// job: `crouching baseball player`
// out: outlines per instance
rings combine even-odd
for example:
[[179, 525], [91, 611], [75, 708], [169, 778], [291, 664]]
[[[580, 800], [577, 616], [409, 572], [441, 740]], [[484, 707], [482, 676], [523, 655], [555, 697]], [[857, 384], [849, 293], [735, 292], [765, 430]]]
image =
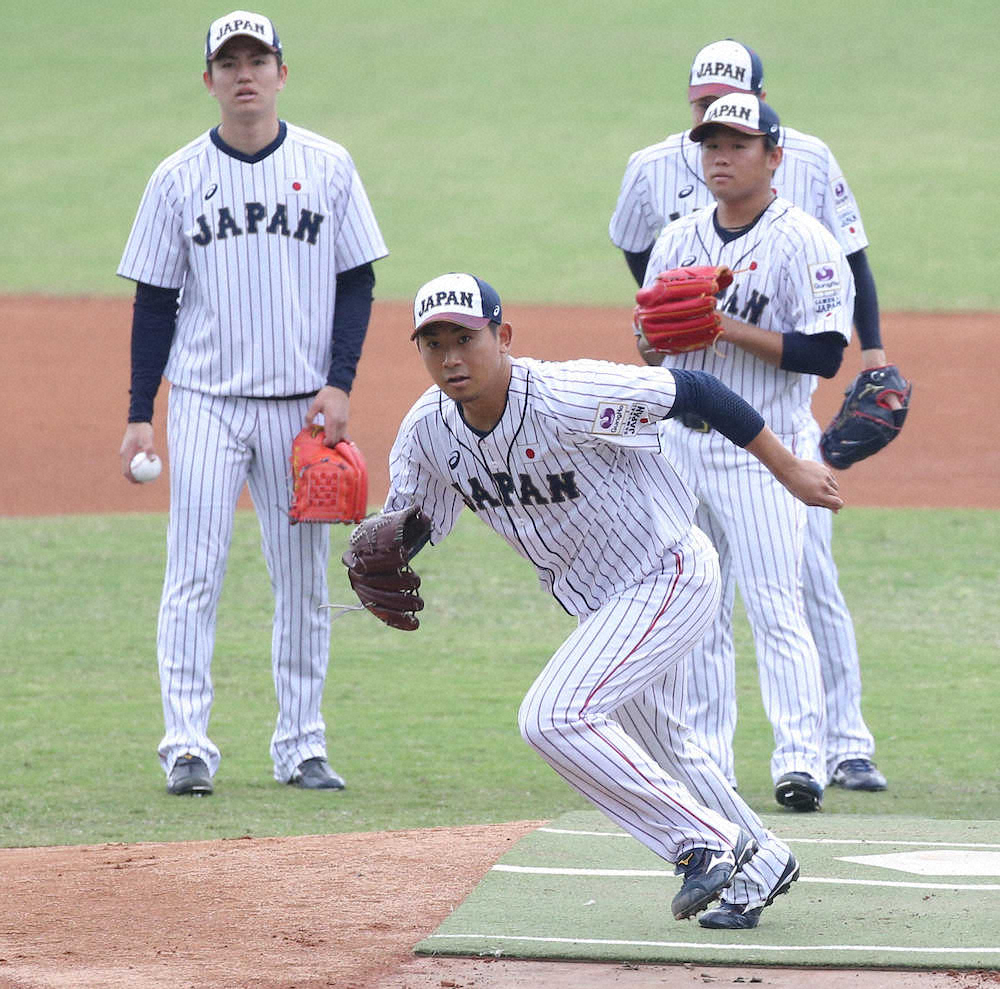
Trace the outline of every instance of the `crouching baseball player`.
[[[413, 339], [433, 383], [404, 418], [390, 455], [390, 488], [382, 514], [359, 525], [344, 559], [359, 597], [378, 617], [400, 628], [416, 628], [413, 612], [423, 607], [413, 577], [395, 600], [388, 588], [393, 575], [375, 573], [367, 549], [386, 533], [405, 533], [415, 518], [426, 517], [426, 527], [400, 556], [406, 562], [427, 537], [436, 545], [450, 532], [464, 504], [534, 566], [541, 584], [580, 623], [542, 670], [519, 708], [519, 728], [526, 741], [579, 793], [685, 877], [671, 905], [675, 919], [693, 916], [721, 895], [723, 903], [700, 918], [703, 927], [756, 928], [762, 910], [798, 878], [799, 866], [786, 845], [765, 828], [682, 724], [687, 656], [711, 624], [721, 596], [718, 558], [707, 537], [692, 522], [696, 499], [661, 452], [658, 421], [694, 412], [759, 460], [791, 492], [805, 503], [838, 510], [842, 503], [834, 476], [826, 466], [797, 458], [783, 446], [752, 407], [708, 373], [583, 360], [555, 364], [511, 355], [512, 325], [503, 321], [500, 298], [489, 284], [470, 274], [450, 273], [429, 281], [415, 295]], [[636, 718], [642, 693], [652, 684], [664, 685], [670, 701], [661, 730], [662, 752], [657, 762], [623, 726]]]

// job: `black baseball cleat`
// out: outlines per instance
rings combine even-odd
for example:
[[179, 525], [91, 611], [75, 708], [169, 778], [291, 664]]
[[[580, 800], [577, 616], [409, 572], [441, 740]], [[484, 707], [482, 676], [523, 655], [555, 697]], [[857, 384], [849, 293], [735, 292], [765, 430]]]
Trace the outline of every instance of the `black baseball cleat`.
[[306, 789], [321, 789], [344, 790], [346, 785], [343, 779], [331, 769], [330, 765], [324, 757], [313, 757], [302, 762], [287, 783]]
[[681, 888], [672, 900], [671, 908], [674, 918], [678, 920], [686, 919], [694, 915], [720, 896], [723, 890], [731, 885], [736, 874], [753, 856], [758, 849], [757, 842], [748, 834], [741, 830], [735, 846], [732, 850], [720, 851], [702, 847], [691, 849], [675, 863], [675, 874], [684, 874], [684, 879]]
[[854, 758], [841, 761], [833, 772], [830, 782], [850, 790], [873, 791], [883, 791], [887, 789], [887, 782], [885, 777], [871, 760], [866, 758]]
[[176, 760], [168, 776], [167, 793], [174, 795], [183, 795], [204, 796], [213, 794], [213, 785], [207, 765], [202, 759], [189, 753], [185, 753]]
[[821, 809], [824, 790], [823, 785], [808, 773], [802, 772], [790, 772], [780, 776], [775, 786], [774, 796], [778, 804], [797, 811], [817, 811]]
[[774, 888], [763, 903], [741, 905], [724, 901], [717, 907], [708, 911], [699, 918], [699, 925], [706, 928], [735, 930], [752, 929], [757, 927], [763, 909], [771, 905], [777, 896], [787, 893], [800, 874], [800, 867], [794, 856], [790, 854], [788, 861]]

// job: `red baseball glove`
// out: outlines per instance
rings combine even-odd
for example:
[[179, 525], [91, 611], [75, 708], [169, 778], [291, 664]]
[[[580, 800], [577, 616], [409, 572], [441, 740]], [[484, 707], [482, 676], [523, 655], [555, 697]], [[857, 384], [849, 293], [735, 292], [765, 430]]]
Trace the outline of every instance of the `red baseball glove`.
[[331, 522], [358, 523], [364, 518], [367, 510], [368, 477], [366, 464], [359, 448], [348, 440], [339, 441], [333, 449], [325, 445], [323, 426], [314, 425], [303, 428], [293, 441], [290, 459], [292, 476], [292, 504], [289, 514], [292, 525], [301, 522]]
[[733, 273], [726, 265], [676, 268], [661, 272], [653, 283], [637, 292], [633, 323], [645, 336], [651, 347], [658, 352], [673, 354], [702, 349], [711, 345], [722, 331], [720, 316], [716, 309], [716, 295], [732, 283]]

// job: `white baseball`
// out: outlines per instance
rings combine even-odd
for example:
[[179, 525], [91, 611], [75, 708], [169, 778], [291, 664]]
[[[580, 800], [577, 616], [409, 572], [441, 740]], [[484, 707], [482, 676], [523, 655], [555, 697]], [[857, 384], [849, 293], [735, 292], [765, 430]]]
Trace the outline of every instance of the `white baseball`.
[[139, 451], [132, 459], [130, 463], [130, 472], [135, 480], [143, 483], [150, 482], [159, 477], [162, 469], [162, 461], [157, 456], [148, 457], [144, 451]]

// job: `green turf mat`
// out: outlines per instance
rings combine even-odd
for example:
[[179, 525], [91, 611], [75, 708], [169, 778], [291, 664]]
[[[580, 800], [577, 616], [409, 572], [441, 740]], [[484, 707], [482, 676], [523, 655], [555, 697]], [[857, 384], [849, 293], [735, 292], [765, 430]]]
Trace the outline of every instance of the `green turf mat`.
[[995, 968], [1000, 962], [996, 918], [1000, 903], [1000, 822], [928, 820], [922, 818], [775, 814], [765, 817], [766, 824], [788, 841], [802, 864], [802, 879], [762, 915], [761, 925], [753, 931], [725, 932], [702, 929], [696, 921], [675, 922], [668, 905], [680, 882], [668, 865], [595, 812], [576, 810], [525, 837], [494, 866], [470, 897], [415, 949], [418, 954], [434, 954], [663, 963], [871, 966], [927, 968]]

